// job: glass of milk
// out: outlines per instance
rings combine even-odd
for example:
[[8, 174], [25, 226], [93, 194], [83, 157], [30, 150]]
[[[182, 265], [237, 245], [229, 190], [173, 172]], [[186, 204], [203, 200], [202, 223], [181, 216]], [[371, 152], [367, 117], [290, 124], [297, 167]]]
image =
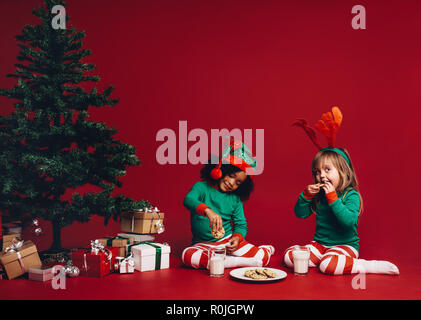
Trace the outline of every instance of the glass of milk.
[[226, 248], [224, 247], [219, 247], [217, 248], [210, 248], [208, 252], [209, 262], [209, 272], [210, 276], [215, 277], [225, 276], [224, 275], [224, 266], [226, 254]]
[[297, 275], [307, 275], [308, 271], [309, 260], [310, 256], [310, 252], [308, 248], [301, 248], [294, 249], [292, 252], [294, 268], [294, 274]]

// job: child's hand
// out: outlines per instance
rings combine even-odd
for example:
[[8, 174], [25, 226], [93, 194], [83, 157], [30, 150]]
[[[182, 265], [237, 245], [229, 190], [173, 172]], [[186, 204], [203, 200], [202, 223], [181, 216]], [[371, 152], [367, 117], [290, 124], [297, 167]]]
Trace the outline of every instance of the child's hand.
[[327, 183], [326, 181], [322, 187], [326, 194], [336, 190], [332, 183], [329, 181], [327, 181]]
[[321, 184], [312, 184], [307, 186], [306, 190], [309, 194], [313, 194], [314, 195], [320, 192]]
[[212, 209], [208, 208], [205, 211], [206, 216], [208, 217], [210, 221], [210, 225], [211, 229], [221, 230], [222, 228], [222, 220], [221, 216], [213, 211]]
[[226, 245], [226, 247], [227, 253], [232, 254], [238, 247], [240, 242], [240, 238], [237, 236], [235, 236], [231, 238], [228, 245]]

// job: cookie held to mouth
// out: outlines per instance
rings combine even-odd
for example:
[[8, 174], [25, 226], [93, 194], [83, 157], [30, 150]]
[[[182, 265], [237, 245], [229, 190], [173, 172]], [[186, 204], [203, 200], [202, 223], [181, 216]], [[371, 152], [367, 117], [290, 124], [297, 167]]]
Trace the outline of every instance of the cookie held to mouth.
[[211, 230], [212, 235], [215, 239], [219, 239], [223, 237], [225, 235], [225, 231], [223, 227], [222, 226], [220, 230], [216, 230], [215, 228]]

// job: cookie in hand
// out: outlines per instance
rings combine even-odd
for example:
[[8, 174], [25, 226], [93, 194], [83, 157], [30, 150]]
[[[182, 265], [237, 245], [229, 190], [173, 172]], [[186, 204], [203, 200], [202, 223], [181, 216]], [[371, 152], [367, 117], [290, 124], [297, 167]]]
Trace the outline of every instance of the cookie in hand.
[[225, 235], [225, 231], [223, 227], [222, 226], [220, 230], [216, 230], [216, 228], [212, 229], [211, 233], [214, 238], [219, 239], [221, 238]]

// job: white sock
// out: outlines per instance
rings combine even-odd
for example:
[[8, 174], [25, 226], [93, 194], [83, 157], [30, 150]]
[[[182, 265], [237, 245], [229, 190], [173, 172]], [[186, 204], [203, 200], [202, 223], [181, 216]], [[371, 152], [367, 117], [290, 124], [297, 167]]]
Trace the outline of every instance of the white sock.
[[354, 266], [356, 269], [356, 273], [367, 273], [384, 274], [397, 275], [399, 274], [399, 270], [396, 265], [392, 263], [387, 261], [369, 260], [359, 259], [355, 259], [354, 262]]
[[258, 259], [253, 258], [239, 257], [227, 255], [225, 259], [225, 268], [246, 267], [261, 267], [262, 265], [262, 261]]

